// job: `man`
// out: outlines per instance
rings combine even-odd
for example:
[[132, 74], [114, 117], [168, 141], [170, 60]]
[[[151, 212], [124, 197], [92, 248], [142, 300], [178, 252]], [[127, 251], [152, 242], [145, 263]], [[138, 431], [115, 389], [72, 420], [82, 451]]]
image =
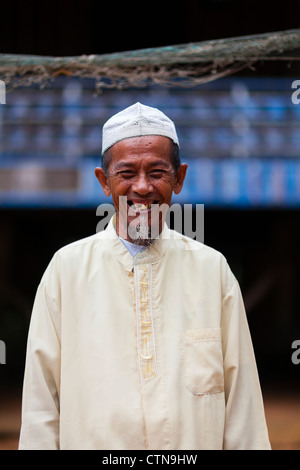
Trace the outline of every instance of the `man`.
[[37, 292], [30, 327], [24, 384], [20, 449], [173, 449], [270, 449], [260, 388], [250, 336], [239, 286], [224, 257], [215, 250], [168, 229], [164, 222], [165, 208], [170, 204], [173, 192], [180, 193], [188, 166], [179, 162], [177, 131], [172, 121], [158, 110], [137, 103], [110, 118], [103, 128], [102, 167], [94, 171], [107, 197], [111, 195], [117, 213], [102, 232], [64, 247], [55, 254], [42, 279]]

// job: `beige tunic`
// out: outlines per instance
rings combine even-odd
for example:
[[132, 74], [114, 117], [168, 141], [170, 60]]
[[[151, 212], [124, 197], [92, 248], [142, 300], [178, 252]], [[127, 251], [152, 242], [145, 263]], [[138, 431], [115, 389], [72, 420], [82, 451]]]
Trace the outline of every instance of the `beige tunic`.
[[64, 247], [54, 255], [39, 285], [34, 305], [29, 333], [23, 395], [22, 424], [19, 449], [133, 449], [137, 450], [158, 449], [184, 450], [219, 449], [270, 449], [260, 388], [250, 336], [239, 286], [224, 257], [215, 250], [172, 231], [165, 226], [160, 238], [149, 248], [133, 258], [118, 238], [111, 220], [107, 229], [97, 234]]

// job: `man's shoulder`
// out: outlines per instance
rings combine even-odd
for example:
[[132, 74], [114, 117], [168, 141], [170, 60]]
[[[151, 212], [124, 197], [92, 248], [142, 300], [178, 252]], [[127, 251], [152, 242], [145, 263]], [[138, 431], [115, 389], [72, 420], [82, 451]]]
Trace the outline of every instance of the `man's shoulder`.
[[105, 231], [99, 232], [89, 236], [76, 240], [65, 245], [58, 249], [54, 255], [54, 257], [64, 258], [64, 259], [68, 258], [72, 258], [77, 256], [81, 256], [86, 253], [96, 250], [101, 250], [102, 247], [107, 249], [107, 242], [105, 242], [109, 239], [105, 236]]
[[86, 248], [93, 245], [97, 239], [97, 235], [99, 234], [94, 234], [83, 238], [77, 239], [62, 246], [58, 249], [56, 253], [60, 255], [68, 255], [66, 254], [71, 253], [74, 251]]
[[58, 251], [62, 252], [75, 249], [81, 247], [85, 247], [91, 246], [101, 238], [99, 233], [94, 233], [96, 234], [91, 235], [78, 239], [66, 244], [59, 249]]
[[176, 240], [175, 247], [179, 247], [183, 250], [190, 253], [196, 257], [210, 257], [216, 259], [225, 259], [224, 255], [218, 250], [206, 244], [202, 241], [196, 240], [198, 239], [193, 239], [187, 236], [173, 230], [170, 230], [170, 235], [172, 239]]
[[[179, 240], [179, 244], [177, 244], [177, 253], [181, 259], [177, 260], [187, 265], [194, 273], [196, 280], [199, 273], [205, 273], [206, 278], [213, 282], [217, 280], [221, 280], [223, 293], [224, 297], [236, 281], [235, 277], [228, 263], [226, 256], [220, 251], [199, 241], [195, 240], [183, 235], [177, 233], [175, 239]], [[175, 247], [174, 254], [176, 251], [176, 242]]]
[[89, 236], [76, 240], [64, 245], [55, 251], [46, 267], [40, 282], [45, 282], [48, 286], [55, 285], [56, 281], [65, 276], [69, 278], [74, 274], [85, 271], [88, 269], [92, 269], [92, 266], [101, 264], [105, 258], [110, 258], [110, 255], [113, 250], [110, 238], [104, 232], [99, 232]]

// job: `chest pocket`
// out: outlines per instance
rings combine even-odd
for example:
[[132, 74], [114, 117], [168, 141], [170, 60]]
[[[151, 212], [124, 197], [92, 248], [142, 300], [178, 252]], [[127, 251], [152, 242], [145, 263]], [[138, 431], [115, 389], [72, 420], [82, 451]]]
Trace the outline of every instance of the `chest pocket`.
[[221, 330], [218, 328], [208, 328], [204, 329], [197, 329], [185, 331], [183, 339], [184, 349], [184, 361], [186, 385], [187, 389], [195, 395], [202, 395], [223, 392], [224, 388], [223, 360], [221, 338]]

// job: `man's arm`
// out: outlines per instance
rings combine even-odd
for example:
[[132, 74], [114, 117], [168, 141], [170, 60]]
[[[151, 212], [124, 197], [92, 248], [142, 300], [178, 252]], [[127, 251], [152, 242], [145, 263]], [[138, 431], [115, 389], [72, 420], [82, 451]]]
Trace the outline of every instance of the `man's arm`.
[[233, 285], [222, 301], [222, 314], [223, 348], [225, 383], [226, 417], [223, 449], [258, 450], [270, 449], [268, 434], [261, 391], [253, 349], [241, 292], [237, 281], [233, 277]]
[[22, 423], [19, 444], [19, 450], [30, 450], [59, 449], [59, 401], [60, 379], [60, 331], [58, 307], [53, 298], [47, 293], [46, 284], [42, 281], [38, 288], [32, 314], [28, 338], [27, 353], [24, 380], [22, 410]]

